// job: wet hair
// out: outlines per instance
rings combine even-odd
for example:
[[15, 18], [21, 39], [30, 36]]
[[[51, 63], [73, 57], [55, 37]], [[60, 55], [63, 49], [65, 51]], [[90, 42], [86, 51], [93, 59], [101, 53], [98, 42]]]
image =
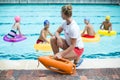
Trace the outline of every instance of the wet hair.
[[70, 5], [66, 5], [62, 7], [62, 13], [64, 13], [67, 17], [71, 17], [72, 15], [72, 6]]

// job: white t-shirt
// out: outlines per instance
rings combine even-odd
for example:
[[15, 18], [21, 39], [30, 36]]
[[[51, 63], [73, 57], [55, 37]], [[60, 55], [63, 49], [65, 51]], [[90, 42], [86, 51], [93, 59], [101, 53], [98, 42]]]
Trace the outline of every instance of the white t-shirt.
[[81, 36], [79, 27], [77, 23], [73, 20], [72, 21], [68, 26], [67, 23], [68, 22], [64, 22], [62, 25], [63, 30], [65, 35], [65, 39], [68, 45], [70, 46], [71, 44], [70, 38], [76, 38], [77, 39], [76, 44], [76, 46], [74, 47], [84, 48], [84, 44], [83, 44]]

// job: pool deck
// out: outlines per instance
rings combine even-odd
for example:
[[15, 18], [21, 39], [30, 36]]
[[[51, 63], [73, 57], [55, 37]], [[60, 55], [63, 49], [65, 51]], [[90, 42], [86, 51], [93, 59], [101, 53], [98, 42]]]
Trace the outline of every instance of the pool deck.
[[0, 60], [0, 80], [57, 80], [55, 79], [60, 80], [120, 80], [120, 58], [115, 58], [111, 59], [84, 59], [83, 63], [77, 68], [77, 70], [76, 74], [72, 75], [64, 75], [47, 70], [42, 64], [38, 65], [40, 66], [38, 67], [37, 68], [38, 62], [37, 60], [15, 60], [17, 61], [13, 60]]

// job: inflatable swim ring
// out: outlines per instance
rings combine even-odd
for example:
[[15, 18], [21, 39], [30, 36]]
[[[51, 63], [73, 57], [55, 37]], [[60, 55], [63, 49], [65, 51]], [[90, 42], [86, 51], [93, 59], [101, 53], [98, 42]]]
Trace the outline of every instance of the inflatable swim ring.
[[11, 42], [19, 42], [25, 40], [27, 38], [23, 35], [16, 35], [15, 38], [8, 38], [6, 34], [3, 38], [4, 41]]
[[38, 62], [39, 60], [46, 68], [55, 72], [58, 72], [64, 74], [72, 74], [76, 71], [76, 67], [75, 64], [74, 64], [70, 61], [66, 59], [61, 58], [63, 59], [54, 59], [54, 57], [52, 56], [42, 56], [38, 58]]
[[43, 51], [52, 51], [51, 45], [47, 43], [38, 43], [40, 44], [35, 44], [34, 46], [35, 50], [37, 50], [40, 51], [38, 50]]
[[100, 41], [100, 37], [97, 33], [94, 38], [90, 38], [82, 37], [83, 42], [99, 42]]
[[108, 33], [108, 30], [98, 30], [98, 34], [105, 36], [111, 36], [116, 35], [117, 32], [115, 31], [110, 31], [110, 33]]
[[[46, 51], [44, 52], [48, 51], [52, 51], [51, 45], [48, 43], [42, 42], [44, 43], [34, 44], [34, 49], [38, 51]], [[50, 39], [46, 39], [49, 41], [50, 43]]]

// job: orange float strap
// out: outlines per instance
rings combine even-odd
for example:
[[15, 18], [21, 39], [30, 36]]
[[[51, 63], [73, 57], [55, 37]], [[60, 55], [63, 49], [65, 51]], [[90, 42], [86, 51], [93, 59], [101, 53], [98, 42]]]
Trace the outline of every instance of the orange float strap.
[[74, 64], [70, 61], [66, 59], [61, 58], [63, 59], [56, 59], [52, 56], [42, 56], [38, 58], [38, 62], [39, 61], [48, 69], [52, 71], [64, 74], [74, 74], [76, 72], [76, 68], [75, 64]]

